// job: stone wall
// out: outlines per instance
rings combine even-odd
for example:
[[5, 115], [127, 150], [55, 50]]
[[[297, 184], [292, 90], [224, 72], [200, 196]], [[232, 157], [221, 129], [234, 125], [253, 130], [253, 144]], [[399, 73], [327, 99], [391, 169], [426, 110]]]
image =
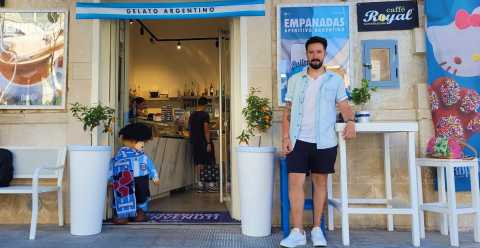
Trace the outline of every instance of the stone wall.
[[[353, 86], [357, 86], [361, 78], [361, 39], [398, 39], [399, 50], [400, 89], [380, 89], [373, 97], [368, 109], [372, 111], [374, 120], [399, 120], [418, 121], [420, 129], [417, 138], [417, 154], [422, 154], [425, 149], [425, 142], [432, 133], [431, 119], [427, 94], [425, 57], [424, 53], [415, 53], [413, 30], [401, 31], [356, 33], [355, 8], [353, 4], [352, 14], [353, 44]], [[276, 9], [278, 4], [295, 3], [336, 3], [345, 1], [281, 0], [266, 0], [266, 17], [247, 17], [247, 26], [247, 39], [248, 85], [261, 88], [263, 95], [271, 98], [274, 103], [274, 125], [263, 140], [263, 145], [273, 145], [281, 149], [281, 124], [282, 108], [277, 106], [276, 59], [277, 54]], [[0, 112], [0, 145], [47, 145], [88, 144], [88, 136], [81, 131], [80, 123], [74, 121], [66, 111], [12, 111]], [[67, 8], [70, 12], [68, 62], [67, 103], [79, 101], [85, 103], [90, 101], [92, 73], [92, 21], [85, 20], [79, 21], [75, 20], [75, 0], [7, 0], [6, 8], [23, 10]], [[381, 197], [384, 193], [383, 150], [383, 138], [379, 135], [361, 135], [355, 140], [348, 142], [349, 186], [351, 197]], [[393, 135], [391, 140], [393, 191], [395, 200], [404, 204], [408, 202], [406, 139], [405, 135]], [[28, 223], [30, 219], [30, 196], [10, 196], [0, 195], [0, 200], [3, 204], [0, 210], [0, 223]], [[57, 223], [55, 194], [46, 194], [41, 197], [42, 201], [39, 218], [39, 223]], [[386, 216], [359, 215], [351, 217], [351, 226], [355, 228], [378, 227], [386, 226]], [[424, 170], [424, 198], [428, 201], [436, 197], [433, 187], [432, 172]], [[274, 224], [279, 225], [279, 183], [277, 171]], [[409, 228], [410, 218], [402, 216], [395, 219], [396, 225], [400, 228]], [[435, 216], [427, 215], [428, 229], [437, 228], [438, 220]], [[460, 225], [465, 228], [469, 222], [469, 216], [461, 216]], [[65, 195], [65, 220], [68, 220], [68, 194]], [[469, 195], [461, 193], [457, 195], [460, 201], [469, 200]], [[334, 189], [338, 196], [338, 173], [334, 178]], [[306, 223], [311, 223], [311, 214], [307, 213], [305, 217]], [[68, 170], [66, 170], [65, 184], [68, 193]]]
[[[71, 144], [89, 144], [88, 135], [83, 132], [80, 123], [74, 120], [66, 110], [1, 110], [0, 115], [0, 146], [53, 146]], [[6, 0], [6, 10], [36, 10], [65, 9], [69, 11], [70, 18], [68, 32], [68, 61], [67, 97], [67, 104], [79, 101], [85, 103], [90, 102], [91, 70], [91, 36], [92, 28], [91, 21], [79, 21], [75, 20], [74, 10], [75, 0]], [[0, 209], [0, 223], [30, 223], [31, 197], [22, 195], [0, 195], [0, 201], [3, 205]], [[57, 223], [56, 193], [45, 193], [40, 198], [39, 223]], [[64, 179], [65, 195], [64, 199], [65, 213], [65, 221], [69, 220], [68, 169], [66, 169]], [[12, 183], [23, 183], [20, 179]]]
[[[416, 53], [414, 30], [401, 31], [357, 32], [356, 11], [355, 3], [368, 1], [359, 1], [349, 1], [352, 5], [352, 36], [353, 76], [352, 81], [353, 87], [357, 87], [362, 77], [362, 52], [361, 41], [369, 39], [394, 39], [398, 41], [399, 61], [399, 72], [400, 88], [392, 89], [380, 89], [375, 93], [367, 107], [373, 113], [373, 120], [384, 121], [417, 121], [419, 125], [419, 131], [417, 137], [417, 154], [422, 155], [428, 138], [433, 134], [433, 130], [427, 91], [425, 53]], [[263, 17], [253, 18], [248, 18], [248, 52], [249, 68], [248, 72], [249, 84], [262, 88], [264, 96], [272, 97], [275, 109], [274, 114], [274, 124], [268, 135], [269, 141], [281, 151], [281, 126], [282, 108], [277, 105], [277, 74], [276, 70], [277, 52], [277, 5], [282, 4], [309, 3], [315, 4], [322, 3], [344, 3], [344, 1], [300, 1], [272, 0], [266, 1], [267, 9], [266, 17], [271, 21], [265, 21]], [[379, 198], [385, 195], [383, 157], [383, 136], [374, 134], [361, 135], [356, 139], [347, 143], [349, 171], [349, 196], [355, 198], [360, 197]], [[391, 139], [391, 165], [394, 200], [401, 205], [406, 205], [409, 201], [408, 177], [406, 148], [407, 138], [405, 134], [392, 134]], [[376, 215], [358, 215], [350, 217], [350, 225], [357, 228], [377, 227], [386, 227], [386, 216]], [[431, 170], [423, 170], [424, 195], [425, 201], [433, 201], [437, 197], [433, 187], [433, 175]], [[405, 216], [397, 216], [394, 221], [397, 228], [410, 228], [410, 218]], [[438, 228], [438, 217], [427, 214], [426, 218], [428, 229]], [[279, 193], [275, 191], [275, 212], [274, 223], [279, 225]], [[335, 174], [334, 179], [334, 194], [339, 197], [339, 174]], [[462, 216], [459, 222], [462, 228], [470, 227], [469, 216]], [[419, 1], [420, 27], [424, 25], [423, 1]], [[460, 193], [456, 195], [460, 201], [469, 200], [469, 194]], [[305, 213], [305, 223], [311, 224], [311, 213]], [[279, 190], [278, 170], [275, 190]], [[340, 226], [338, 213], [336, 215], [336, 226]], [[309, 192], [310, 185], [306, 185], [306, 191]], [[338, 162], [335, 169], [339, 171]]]

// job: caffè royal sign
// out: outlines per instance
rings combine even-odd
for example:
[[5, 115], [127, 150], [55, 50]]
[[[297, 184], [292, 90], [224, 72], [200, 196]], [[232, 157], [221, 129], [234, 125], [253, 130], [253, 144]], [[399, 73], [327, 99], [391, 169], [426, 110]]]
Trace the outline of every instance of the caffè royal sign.
[[412, 29], [419, 26], [418, 6], [416, 1], [391, 1], [387, 2], [377, 2], [357, 3], [357, 16], [358, 30], [359, 32], [366, 31], [375, 31], [398, 30]]

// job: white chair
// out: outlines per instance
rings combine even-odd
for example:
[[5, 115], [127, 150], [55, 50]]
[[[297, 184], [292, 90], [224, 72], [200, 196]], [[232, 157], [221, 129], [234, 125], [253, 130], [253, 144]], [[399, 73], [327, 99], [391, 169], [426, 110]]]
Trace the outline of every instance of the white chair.
[[[419, 204], [420, 202], [420, 224], [421, 238], [425, 238], [424, 210], [441, 214], [441, 223], [440, 230], [442, 235], [446, 235], [450, 234], [450, 242], [451, 246], [459, 246], [458, 227], [458, 214], [474, 214], [474, 242], [480, 242], [480, 201], [478, 173], [478, 159], [465, 160], [459, 159], [418, 158], [416, 161], [418, 178]], [[470, 206], [459, 206], [456, 201], [456, 197], [454, 169], [458, 167], [470, 168], [470, 175], [472, 198], [472, 202]], [[439, 201], [432, 203], [423, 203], [423, 199], [421, 169], [423, 167], [437, 167], [437, 176]]]
[[[0, 187], [0, 194], [32, 194], [32, 210], [30, 231], [29, 238], [31, 240], [35, 239], [38, 215], [39, 201], [39, 194], [49, 192], [57, 192], [58, 215], [59, 226], [64, 226], [62, 185], [63, 173], [66, 157], [66, 147], [1, 147], [11, 151], [13, 155], [14, 178], [21, 178], [32, 179], [32, 183], [28, 185], [13, 185], [6, 187]], [[49, 186], [39, 184], [40, 179], [56, 179], [56, 186]]]

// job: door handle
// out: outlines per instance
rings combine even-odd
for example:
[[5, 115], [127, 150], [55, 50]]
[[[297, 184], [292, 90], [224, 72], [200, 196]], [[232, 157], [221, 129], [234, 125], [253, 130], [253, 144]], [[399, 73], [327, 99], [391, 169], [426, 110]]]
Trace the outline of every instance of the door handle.
[[372, 65], [367, 63], [364, 63], [362, 64], [364, 68], [365, 67], [369, 69], [372, 69]]

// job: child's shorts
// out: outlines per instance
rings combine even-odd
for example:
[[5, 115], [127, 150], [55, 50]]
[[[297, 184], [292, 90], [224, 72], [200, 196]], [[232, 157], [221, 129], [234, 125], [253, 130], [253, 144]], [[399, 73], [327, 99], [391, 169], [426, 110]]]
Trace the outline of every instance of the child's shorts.
[[146, 175], [145, 176], [141, 176], [137, 177], [134, 178], [135, 182], [135, 191], [136, 203], [139, 204], [145, 203], [149, 199], [150, 195], [149, 184], [149, 177], [150, 176]]

